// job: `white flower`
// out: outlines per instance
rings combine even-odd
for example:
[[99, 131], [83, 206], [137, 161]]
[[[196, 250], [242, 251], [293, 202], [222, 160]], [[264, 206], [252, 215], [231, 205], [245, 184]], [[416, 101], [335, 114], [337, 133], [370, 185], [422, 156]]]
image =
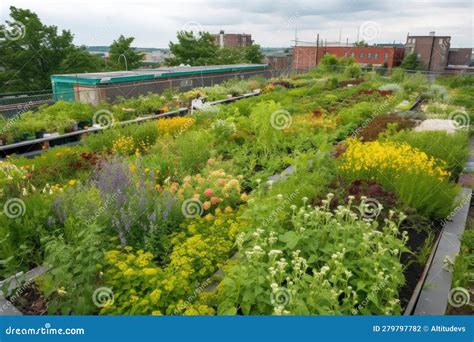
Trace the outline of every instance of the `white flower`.
[[274, 256], [284, 253], [280, 250], [272, 250], [267, 254], [270, 256]]

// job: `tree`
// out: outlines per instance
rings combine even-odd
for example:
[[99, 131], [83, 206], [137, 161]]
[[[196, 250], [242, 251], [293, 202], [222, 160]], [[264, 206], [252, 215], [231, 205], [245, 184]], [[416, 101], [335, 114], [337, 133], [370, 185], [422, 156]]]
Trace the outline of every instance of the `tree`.
[[241, 48], [227, 47], [223, 47], [217, 50], [217, 64], [229, 64], [244, 63], [246, 58], [245, 54], [245, 50]]
[[74, 49], [66, 57], [61, 63], [61, 68], [69, 73], [74, 73], [97, 72], [105, 69], [105, 63], [103, 58], [97, 55], [88, 52], [85, 46]]
[[368, 43], [363, 40], [359, 41], [356, 41], [354, 44], [355, 47], [368, 47], [369, 45]]
[[400, 68], [407, 70], [422, 70], [422, 68], [421, 63], [420, 63], [416, 54], [417, 53], [412, 53], [405, 56], [404, 59], [400, 65]]
[[[200, 32], [196, 35], [191, 31], [179, 31], [177, 34], [178, 43], [169, 42], [169, 48], [173, 57], [165, 59], [165, 64], [172, 66], [181, 65], [181, 64], [194, 66], [216, 64], [219, 58], [218, 53], [219, 49], [215, 43], [212, 35], [207, 32]], [[223, 54], [226, 55], [227, 51]]]
[[131, 45], [135, 38], [133, 37], [125, 37], [122, 35], [116, 40], [114, 40], [110, 47], [109, 52], [109, 61], [110, 59], [109, 67], [114, 70], [122, 70], [126, 69], [129, 70], [138, 68], [142, 66], [142, 62], [144, 55], [131, 47]]
[[254, 63], [258, 64], [262, 62], [263, 57], [264, 57], [261, 51], [260, 45], [256, 44], [250, 46], [245, 48], [245, 61], [248, 63]]
[[62, 30], [59, 34], [57, 26], [45, 26], [36, 14], [29, 10], [21, 9], [11, 6], [10, 11], [11, 20], [6, 21], [5, 25], [0, 25], [0, 67], [3, 71], [0, 75], [0, 92], [41, 90], [51, 88], [50, 75], [57, 73], [62, 73], [69, 71], [61, 69], [62, 62], [76, 47], [72, 44], [73, 36], [69, 30]]

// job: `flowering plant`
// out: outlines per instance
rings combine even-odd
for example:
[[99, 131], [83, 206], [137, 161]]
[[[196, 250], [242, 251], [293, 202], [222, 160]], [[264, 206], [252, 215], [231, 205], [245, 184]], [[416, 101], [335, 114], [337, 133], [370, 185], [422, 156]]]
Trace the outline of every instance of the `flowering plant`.
[[457, 187], [449, 182], [450, 173], [446, 168], [446, 163], [442, 160], [430, 157], [424, 152], [405, 143], [387, 141], [383, 142], [375, 141], [363, 143], [355, 139], [348, 139], [346, 150], [339, 159], [339, 169], [343, 176], [350, 181], [361, 179], [366, 180], [373, 180], [381, 184], [388, 190], [396, 193], [404, 205], [417, 209], [423, 214], [427, 216], [435, 215], [439, 217], [445, 217], [449, 212], [457, 192]]
[[[397, 297], [399, 288], [404, 284], [403, 266], [400, 262], [400, 254], [407, 251], [405, 244], [408, 239], [406, 233], [400, 234], [399, 225], [405, 215], [390, 212], [389, 217], [380, 228], [375, 221], [358, 215], [354, 211], [365, 210], [365, 203], [354, 209], [352, 196], [345, 206], [340, 206], [333, 212], [329, 208], [333, 195], [329, 194], [321, 206], [314, 208], [305, 204], [299, 208], [293, 205], [288, 224], [283, 220], [265, 227], [256, 225], [246, 234], [239, 235], [237, 239], [240, 261], [235, 265], [228, 267], [219, 292], [220, 303], [218, 309], [218, 314], [295, 314], [299, 315], [316, 314], [400, 314], [400, 305]], [[383, 284], [383, 292], [378, 288]]]
[[157, 127], [159, 135], [163, 135], [167, 134], [172, 135], [185, 130], [193, 125], [195, 121], [193, 118], [185, 117], [172, 117], [174, 118], [159, 119], [157, 122]]
[[103, 281], [104, 285], [114, 289], [115, 301], [101, 310], [101, 314], [171, 314], [175, 315], [188, 314], [214, 314], [213, 309], [196, 301], [196, 292], [200, 293], [207, 286], [211, 283], [210, 277], [224, 261], [230, 257], [233, 246], [233, 242], [238, 229], [238, 223], [234, 214], [229, 215], [218, 212], [215, 217], [210, 223], [202, 217], [182, 225], [183, 230], [172, 237], [172, 250], [169, 263], [161, 268], [153, 262], [153, 254], [139, 250], [135, 253], [130, 246], [107, 252], [105, 258]]
[[[212, 215], [218, 208], [228, 213], [232, 212], [239, 202], [245, 202], [249, 196], [241, 191], [240, 183], [243, 178], [241, 175], [234, 177], [226, 173], [223, 169], [213, 170], [207, 169], [203, 175], [199, 174], [191, 176], [184, 177], [182, 185], [176, 182], [169, 183], [165, 185], [165, 189], [173, 193], [177, 194], [178, 199], [185, 201], [183, 208], [185, 215], [196, 216], [186, 211], [191, 208], [185, 207], [187, 203], [193, 202], [200, 207], [196, 209], [203, 215], [209, 215], [207, 219], [212, 218]], [[212, 163], [212, 158], [207, 163]]]

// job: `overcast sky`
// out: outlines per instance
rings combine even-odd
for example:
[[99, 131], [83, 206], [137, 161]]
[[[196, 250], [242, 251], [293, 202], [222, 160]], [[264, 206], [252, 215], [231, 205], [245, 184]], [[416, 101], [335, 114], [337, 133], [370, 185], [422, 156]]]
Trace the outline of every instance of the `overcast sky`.
[[257, 44], [267, 47], [292, 46], [296, 28], [299, 40], [309, 42], [315, 41], [317, 32], [326, 41], [339, 41], [341, 31], [341, 41], [355, 41], [358, 35], [371, 43], [396, 42], [405, 42], [407, 33], [423, 35], [433, 31], [441, 35], [452, 35], [451, 46], [458, 47], [474, 47], [473, 36], [473, 0], [450, 1], [446, 0], [421, 0], [416, 1], [396, 0], [381, 0], [377, 1], [359, 0], [315, 0], [311, 1], [247, 0], [234, 1], [214, 0], [196, 0], [192, 1], [164, 0], [0, 0], [0, 17], [3, 22], [8, 16], [8, 9], [11, 5], [32, 10], [38, 14], [44, 23], [71, 30], [75, 37], [75, 43], [79, 45], [108, 45], [121, 34], [136, 37], [134, 46], [145, 47], [167, 47], [169, 41], [175, 39], [176, 31], [184, 28], [196, 30], [202, 29], [215, 34], [222, 29], [230, 33], [250, 33]]

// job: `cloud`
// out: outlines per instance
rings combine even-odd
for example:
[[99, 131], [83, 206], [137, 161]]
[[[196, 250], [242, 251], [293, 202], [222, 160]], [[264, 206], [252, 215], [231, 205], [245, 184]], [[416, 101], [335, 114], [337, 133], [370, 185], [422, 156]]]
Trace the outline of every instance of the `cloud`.
[[31, 9], [38, 14], [44, 23], [57, 26], [62, 29], [70, 29], [75, 35], [76, 44], [95, 45], [108, 45], [121, 34], [135, 37], [135, 45], [145, 47], [166, 47], [169, 41], [175, 39], [176, 33], [191, 21], [199, 22], [205, 30], [215, 33], [222, 29], [228, 32], [240, 32], [251, 33], [255, 41], [263, 46], [291, 46], [297, 28], [299, 40], [314, 41], [317, 33], [324, 39], [331, 41], [338, 41], [340, 32], [342, 40], [355, 41], [359, 27], [368, 21], [376, 22], [380, 28], [379, 36], [371, 42], [404, 42], [408, 32], [415, 34], [426, 34], [433, 30], [440, 34], [452, 35], [452, 46], [473, 46], [473, 28], [472, 15], [473, 5], [471, 1], [427, 0], [406, 1], [402, 0], [334, 0], [330, 1], [314, 0], [287, 1], [277, 0], [186, 0], [164, 0], [160, 1], [146, 0], [96, 0], [92, 3], [81, 0], [60, 1], [56, 0], [4, 0], [0, 8], [0, 18], [6, 19], [9, 5]]

